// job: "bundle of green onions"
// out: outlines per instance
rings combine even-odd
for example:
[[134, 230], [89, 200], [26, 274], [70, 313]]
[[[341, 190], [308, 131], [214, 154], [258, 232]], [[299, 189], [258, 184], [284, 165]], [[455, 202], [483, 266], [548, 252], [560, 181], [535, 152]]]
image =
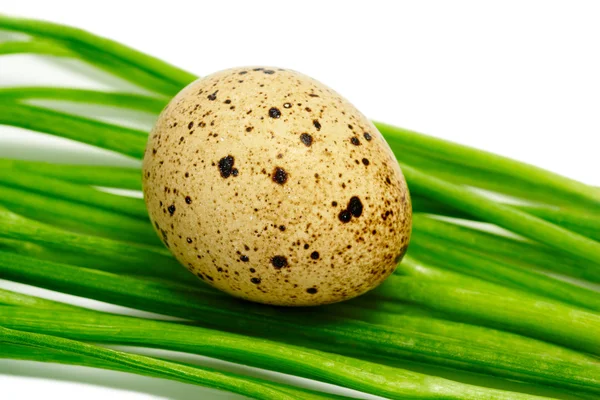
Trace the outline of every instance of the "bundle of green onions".
[[[193, 353], [321, 381], [392, 399], [532, 399], [536, 398], [589, 399], [600, 397], [600, 294], [592, 288], [600, 279], [600, 190], [517, 161], [384, 124], [376, 123], [397, 156], [410, 187], [415, 215], [410, 251], [393, 276], [373, 292], [347, 302], [310, 309], [282, 309], [243, 302], [199, 283], [162, 247], [151, 226], [142, 199], [107, 192], [98, 188], [141, 190], [140, 168], [56, 164], [12, 159], [0, 159], [0, 278], [177, 318], [169, 322], [101, 312], [7, 290], [0, 290], [0, 356], [4, 358], [71, 364], [124, 371], [230, 391], [258, 399], [324, 399], [345, 397], [219, 370], [109, 349], [101, 345], [129, 345]], [[34, 104], [41, 99], [142, 111], [156, 117], [168, 100], [196, 76], [125, 46], [78, 29], [45, 22], [0, 16], [0, 29], [28, 34], [30, 39], [0, 43], [0, 55], [23, 53], [77, 59], [143, 88], [148, 94], [45, 87], [20, 87], [0, 89], [0, 123], [75, 140], [138, 159], [143, 155], [148, 132]], [[496, 193], [514, 201], [501, 202], [481, 193]]]

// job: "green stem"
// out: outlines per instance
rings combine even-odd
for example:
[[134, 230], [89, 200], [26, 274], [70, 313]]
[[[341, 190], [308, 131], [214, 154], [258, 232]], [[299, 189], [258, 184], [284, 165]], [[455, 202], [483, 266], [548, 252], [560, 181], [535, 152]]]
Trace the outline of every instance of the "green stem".
[[418, 214], [413, 214], [413, 235], [411, 239], [411, 252], [424, 261], [432, 260], [436, 263], [460, 272], [503, 285], [522, 289], [532, 293], [552, 298], [596, 311], [600, 311], [600, 297], [597, 292], [577, 286], [549, 276], [540, 272], [529, 270], [508, 262], [499, 262], [492, 257], [485, 256], [472, 252], [468, 242], [455, 242], [456, 238], [452, 239], [446, 239], [461, 229], [455, 225], [426, 216]]
[[490, 200], [483, 196], [456, 185], [444, 181], [428, 175], [414, 168], [401, 164], [402, 170], [412, 190], [421, 192], [444, 203], [463, 211], [474, 215], [485, 221], [490, 222], [563, 251], [577, 257], [600, 264], [600, 243], [552, 224], [526, 213]]
[[[47, 334], [56, 334], [75, 339], [141, 346], [167, 348], [173, 350], [206, 355], [236, 362], [248, 363], [263, 368], [268, 364], [288, 363], [294, 360], [272, 359], [261, 364], [254, 364], [249, 360], [231, 357], [243, 349], [253, 354], [257, 349], [248, 350], [248, 337], [219, 331], [214, 331], [199, 327], [130, 317], [119, 317], [102, 312], [93, 311], [71, 305], [6, 290], [0, 289], [0, 304], [33, 308], [28, 314], [23, 310], [13, 312], [11, 321], [18, 315], [19, 326], [15, 329], [52, 329]], [[412, 315], [412, 306], [407, 306], [398, 314], [386, 313], [354, 307], [347, 307], [347, 302], [327, 306], [322, 312], [334, 315], [345, 315], [352, 319], [370, 320], [374, 323], [402, 328], [412, 331], [442, 336], [463, 342], [474, 343], [479, 346], [502, 349], [513, 347], [531, 353], [541, 353], [556, 359], [579, 364], [600, 365], [597, 359], [569, 349], [510, 333], [467, 324], [433, 318], [425, 315]], [[49, 324], [38, 321], [36, 317], [45, 318], [57, 318], [57, 310], [66, 312], [56, 322], [65, 321], [70, 328], [47, 328]], [[274, 345], [261, 353], [277, 357], [277, 348], [283, 346], [291, 347], [299, 351], [309, 351], [321, 354], [319, 350], [298, 349], [294, 346], [268, 341], [262, 341]], [[239, 345], [239, 350], [228, 348], [216, 354], [224, 343], [231, 343]], [[336, 359], [344, 361], [346, 357], [323, 353], [332, 359], [323, 363], [323, 369], [332, 360]], [[217, 343], [208, 343], [216, 335], [232, 339], [222, 341], [221, 346]], [[102, 332], [114, 334], [111, 338], [102, 336]], [[162, 332], [157, 335], [148, 335], [144, 332]], [[358, 390], [373, 390], [363, 387], [354, 387]], [[76, 336], [89, 334], [97, 336]], [[106, 332], [106, 326], [112, 327]], [[317, 375], [306, 375], [313, 378]], [[3, 309], [9, 313], [11, 309]], [[355, 361], [348, 359], [350, 363]], [[327, 380], [333, 383], [337, 381]]]
[[413, 213], [425, 213], [463, 219], [472, 220], [476, 219], [468, 213], [461, 211], [432, 199], [423, 196], [417, 193], [411, 193], [411, 204]]
[[0, 170], [7, 168], [13, 168], [19, 170], [36, 173], [42, 175], [67, 181], [74, 183], [132, 190], [141, 190], [141, 172], [139, 168], [86, 165], [70, 164], [58, 164], [45, 162], [8, 159], [0, 159]]
[[537, 167], [495, 154], [465, 146], [404, 129], [381, 123], [375, 123], [377, 127], [390, 141], [398, 143], [406, 147], [406, 151], [416, 151], [429, 158], [433, 158], [474, 169], [492, 172], [510, 177], [513, 181], [526, 183], [533, 186], [542, 186], [563, 197], [584, 202], [600, 212], [600, 192], [595, 188]]
[[179, 86], [165, 80], [147, 71], [141, 69], [136, 66], [97, 50], [77, 45], [79, 44], [67, 43], [64, 45], [78, 55], [78, 58], [94, 67], [107, 72], [112, 75], [131, 83], [152, 93], [171, 98], [181, 90], [183, 86]]
[[47, 224], [85, 234], [90, 234], [104, 237], [108, 239], [121, 240], [162, 247], [161, 243], [149, 222], [139, 218], [66, 200], [7, 186], [0, 182], [0, 204], [12, 211]]
[[116, 364], [129, 370], [138, 371], [146, 375], [163, 377], [168, 379], [180, 381], [232, 392], [258, 399], [269, 399], [278, 400], [282, 399], [299, 400], [304, 398], [291, 394], [286, 390], [276, 390], [277, 384], [263, 385], [261, 381], [255, 378], [244, 377], [230, 373], [221, 372], [217, 370], [200, 367], [192, 367], [181, 364], [139, 355], [112, 350], [72, 340], [46, 335], [9, 329], [0, 326], [0, 342], [17, 345], [37, 347], [49, 350], [60, 351], [87, 357], [110, 363]]
[[31, 54], [48, 55], [60, 57], [73, 57], [76, 55], [67, 49], [53, 42], [40, 39], [34, 39], [36, 40], [20, 41], [8, 41], [0, 43], [0, 55], [19, 54], [24, 54], [28, 53]]
[[98, 53], [98, 59], [100, 55], [109, 56], [124, 64], [129, 65], [145, 72], [180, 89], [197, 78], [196, 76], [165, 62], [109, 39], [98, 36], [81, 29], [43, 21], [18, 18], [0, 15], [0, 29], [12, 30], [71, 44], [82, 51]]
[[55, 197], [112, 211], [118, 213], [127, 215], [148, 221], [148, 215], [143, 200], [113, 194], [100, 191], [89, 186], [85, 186], [63, 181], [59, 179], [51, 178], [35, 172], [30, 172], [17, 169], [8, 169], [4, 170], [0, 164], [0, 168], [3, 172], [0, 176], [0, 184], [28, 190], [29, 191], [40, 193], [48, 197]]
[[446, 222], [414, 213], [413, 218], [413, 227], [417, 230], [425, 230], [430, 234], [451, 242], [453, 246], [465, 247], [483, 257], [491, 258], [501, 262], [509, 262], [530, 270], [551, 271], [557, 273], [592, 282], [600, 282], [600, 265], [572, 258], [554, 249], [537, 243], [524, 241]]
[[[1, 250], [36, 258], [94, 269], [102, 271], [107, 271], [115, 273], [139, 275], [141, 271], [144, 272], [143, 276], [152, 278], [152, 270], [150, 269], [148, 273], [140, 268], [136, 268], [132, 271], [130, 266], [111, 260], [110, 258], [92, 257], [82, 252], [75, 252], [56, 249], [29, 242], [23, 240], [19, 240], [0, 238], [0, 248]], [[171, 278], [172, 281], [176, 281]]]
[[449, 282], [439, 282], [423, 280], [407, 277], [395, 277], [379, 289], [380, 294], [392, 299], [411, 302], [445, 313], [451, 318], [510, 331], [559, 344], [568, 347], [600, 355], [600, 338], [597, 333], [600, 332], [600, 315], [568, 306], [562, 303], [527, 294], [523, 292], [501, 287], [492, 292], [481, 288], [456, 286]]
[[167, 99], [127, 93], [113, 92], [107, 92], [95, 90], [76, 89], [55, 87], [12, 87], [0, 89], [0, 102], [8, 101], [12, 102], [26, 100], [53, 100], [67, 102], [74, 102], [88, 104], [108, 105], [109, 106], [144, 111], [154, 114], [158, 114], [164, 107], [168, 101]]
[[565, 207], [545, 207], [526, 205], [520, 205], [515, 207], [545, 220], [600, 242], [600, 215], [583, 212]]
[[149, 347], [188, 352], [309, 378], [340, 385], [373, 394], [394, 398], [430, 398], [441, 393], [447, 398], [474, 398], [474, 394], [491, 395], [496, 391], [485, 389], [475, 390], [471, 387], [439, 378], [428, 377], [418, 373], [338, 355], [240, 335], [172, 323], [86, 312], [35, 310], [21, 309], [13, 307], [5, 310], [0, 317], [3, 325], [15, 329], [54, 335], [71, 339], [104, 343]]
[[[541, 205], [520, 205], [510, 204], [510, 206], [577, 233], [595, 240], [600, 240], [600, 216], [566, 207]], [[481, 220], [465, 212], [461, 211], [432, 199], [421, 196], [419, 193], [411, 193], [411, 199], [413, 212], [419, 212], [428, 213], [470, 220]], [[441, 176], [427, 171], [428, 174], [440, 178]]]
[[505, 286], [526, 291], [532, 294], [538, 295], [564, 302], [579, 307], [587, 308], [592, 311], [600, 311], [600, 297], [597, 292], [574, 285], [538, 272], [524, 269], [509, 263], [499, 263], [488, 258], [479, 256], [469, 251], [467, 247], [459, 247], [449, 246], [448, 242], [414, 228], [411, 240], [412, 254], [423, 261], [428, 262], [472, 276]]
[[384, 357], [397, 362], [400, 357], [457, 368], [544, 384], [581, 390], [600, 390], [600, 366], [590, 366], [588, 361], [577, 364], [565, 362], [543, 354], [522, 353], [513, 349], [508, 353], [496, 349], [484, 348], [428, 334], [338, 318], [328, 314], [319, 315], [313, 312], [301, 315], [307, 311], [289, 309], [283, 310], [239, 301], [229, 296], [218, 296], [192, 288], [99, 272], [0, 252], [0, 272], [5, 278], [54, 290], [139, 309], [194, 320], [223, 330], [244, 332], [259, 336], [293, 342], [342, 354], [359, 352], [363, 357]]
[[29, 41], [15, 41], [0, 43], [0, 55], [17, 54], [26, 54], [47, 55], [81, 60], [96, 68], [103, 70], [114, 76], [119, 77], [140, 87], [144, 88], [162, 95], [172, 96], [179, 91], [180, 87], [174, 85], [136, 67], [104, 53], [79, 46], [73, 43], [59, 42], [37, 38]]
[[16, 104], [2, 103], [0, 107], [0, 124], [13, 126], [58, 136], [114, 151], [140, 159], [143, 157], [147, 136], [145, 132], [76, 116], [39, 107]]
[[188, 283], [195, 280], [171, 255], [166, 249], [152, 246], [144, 246], [131, 243], [122, 242], [100, 237], [90, 236], [64, 231], [20, 216], [0, 207], [0, 238], [29, 241], [55, 250], [80, 254], [88, 257], [93, 264], [96, 257], [112, 263], [101, 262], [98, 266], [112, 265], [112, 270], [116, 270], [122, 273], [158, 277], [167, 277], [171, 280], [184, 283]]
[[[10, 344], [5, 344], [0, 349], [0, 358], [16, 360], [72, 365], [103, 369], [135, 374], [158, 378], [171, 379], [159, 373], [151, 373], [100, 359], [76, 354], [57, 351], [52, 349]], [[263, 385], [278, 390], [297, 395], [299, 398], [315, 400], [335, 399], [340, 400], [349, 398], [321, 392], [315, 392], [305, 389], [289, 386], [274, 382], [250, 378], [251, 382], [259, 382]], [[199, 368], [195, 365], [178, 362], [174, 362], [177, 364], [186, 365], [193, 368]], [[189, 381], [181, 381], [185, 383], [197, 384], [195, 382]], [[244, 376], [239, 376], [243, 379], [247, 379], [250, 377]], [[230, 373], [224, 372], [223, 373], [230, 375]]]

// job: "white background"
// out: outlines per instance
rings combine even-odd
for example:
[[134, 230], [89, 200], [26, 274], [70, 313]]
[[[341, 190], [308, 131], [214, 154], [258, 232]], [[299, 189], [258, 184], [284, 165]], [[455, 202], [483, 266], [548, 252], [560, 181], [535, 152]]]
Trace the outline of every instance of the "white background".
[[[74, 25], [128, 44], [200, 75], [239, 65], [271, 65], [295, 69], [317, 78], [345, 96], [369, 117], [510, 156], [591, 184], [600, 185], [599, 141], [600, 137], [600, 3], [593, 1], [428, 1], [401, 2], [385, 1], [349, 2], [321, 1], [157, 1], [45, 1], [5, 0], [0, 7], [0, 13], [39, 18]], [[68, 399], [145, 399], [149, 398], [206, 399], [240, 398], [179, 384], [109, 373], [86, 372], [82, 369], [32, 367], [32, 364], [0, 361], [0, 398], [9, 400], [38, 397]], [[0, 86], [20, 84], [49, 84], [98, 86], [76, 74], [27, 56], [0, 57]], [[65, 156], [56, 145], [53, 151], [31, 152], [32, 147], [52, 144], [46, 139], [11, 128], [0, 127], [0, 156], [56, 158]], [[128, 163], [124, 160], [90, 153], [86, 161]], [[67, 381], [39, 380], [39, 376]], [[114, 386], [111, 390], [94, 384]]]

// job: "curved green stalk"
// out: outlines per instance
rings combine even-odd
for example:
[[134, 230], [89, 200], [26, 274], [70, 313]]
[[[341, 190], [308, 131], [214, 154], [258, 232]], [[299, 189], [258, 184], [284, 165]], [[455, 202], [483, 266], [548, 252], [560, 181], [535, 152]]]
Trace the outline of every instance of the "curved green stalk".
[[139, 371], [144, 374], [152, 376], [160, 376], [165, 378], [199, 385], [232, 392], [258, 399], [289, 400], [301, 400], [305, 398], [286, 390], [278, 390], [274, 388], [280, 386], [276, 384], [263, 385], [261, 380], [218, 371], [213, 369], [198, 367], [192, 367], [181, 364], [139, 355], [108, 349], [93, 345], [53, 336], [15, 330], [0, 326], [0, 342], [9, 344], [36, 347], [56, 351], [64, 351], [68, 353], [88, 357], [102, 361], [116, 364], [131, 371]]
[[[550, 247], [533, 242], [528, 242], [504, 236], [435, 219], [415, 212], [413, 216], [413, 226], [417, 229], [425, 230], [430, 234], [452, 242], [452, 246], [458, 246], [467, 247], [470, 251], [474, 251], [483, 257], [492, 258], [500, 262], [509, 262], [529, 270], [545, 270], [593, 282], [600, 282], [600, 265], [568, 256]], [[411, 245], [409, 252], [413, 250]]]
[[[595, 240], [600, 240], [600, 214], [597, 215], [566, 207], [542, 205], [541, 204], [531, 205], [525, 205], [509, 204], [503, 203], [512, 207], [530, 214], [574, 232]], [[430, 213], [445, 216], [470, 220], [481, 221], [467, 212], [461, 211], [432, 199], [422, 196], [418, 193], [411, 193], [411, 202], [414, 212]], [[434, 175], [439, 178], [441, 175]]]
[[[11, 307], [5, 310], [0, 317], [2, 325], [15, 329], [37, 332], [71, 339], [113, 344], [154, 347], [203, 355], [327, 382], [374, 394], [392, 398], [431, 398], [437, 396], [448, 398], [477, 398], [476, 395], [503, 395], [504, 393], [488, 389], [476, 388], [439, 378], [428, 377], [418, 373], [338, 355], [241, 335], [172, 323], [86, 312], [36, 310]], [[529, 396], [516, 394], [512, 396]]]
[[17, 104], [1, 103], [0, 108], [0, 125], [8, 125], [32, 130], [66, 138], [114, 151], [140, 159], [143, 157], [147, 136], [145, 132], [76, 116], [39, 107]]
[[395, 276], [378, 289], [378, 293], [392, 299], [411, 302], [445, 313], [451, 318], [510, 331], [591, 353], [600, 356], [600, 338], [597, 334], [600, 330], [600, 314], [571, 307], [562, 303], [499, 286], [495, 291], [488, 291], [483, 287], [460, 287], [448, 282], [440, 282]]
[[469, 251], [468, 247], [462, 246], [452, 246], [446, 241], [428, 233], [424, 233], [419, 226], [415, 224], [411, 240], [411, 253], [420, 260], [433, 263], [459, 272], [505, 286], [526, 291], [533, 294], [543, 296], [594, 311], [600, 311], [600, 295], [596, 292], [546, 275], [542, 273], [521, 268], [508, 263], [500, 263], [486, 257], [482, 257]]
[[28, 190], [28, 191], [37, 192], [49, 197], [55, 197], [108, 210], [138, 218], [148, 222], [148, 215], [143, 200], [113, 194], [100, 191], [94, 188], [63, 181], [59, 179], [51, 178], [35, 172], [30, 172], [17, 169], [3, 169], [0, 165], [0, 169], [3, 173], [0, 176], [0, 184]]
[[411, 193], [411, 204], [413, 213], [421, 213], [434, 214], [449, 217], [471, 220], [475, 220], [476, 218], [465, 212], [456, 209], [445, 204], [421, 195], [418, 193]]
[[111, 92], [95, 90], [54, 87], [11, 87], [0, 89], [0, 103], [4, 101], [8, 101], [12, 102], [26, 100], [51, 100], [103, 105], [149, 112], [157, 115], [164, 107], [167, 103], [168, 99], [128, 93], [122, 92]]
[[[158, 378], [171, 379], [158, 373], [151, 373], [100, 359], [76, 354], [57, 351], [52, 349], [10, 344], [5, 344], [0, 349], [0, 358], [16, 360], [73, 365], [110, 370], [141, 375]], [[331, 399], [334, 400], [350, 399], [346, 397], [294, 387], [270, 381], [256, 379], [242, 375], [233, 374], [226, 372], [222, 372], [228, 375], [240, 376], [243, 379], [249, 379], [253, 382], [258, 382], [267, 387], [297, 395], [300, 399], [321, 400]], [[199, 368], [195, 365], [178, 362], [173, 362], [176, 364], [186, 365], [193, 368]], [[185, 383], [197, 384], [196, 382], [190, 381], [181, 381]]]
[[72, 43], [58, 42], [36, 38], [28, 41], [15, 41], [0, 43], [0, 55], [17, 54], [26, 54], [47, 55], [74, 59], [78, 59], [94, 67], [105, 71], [115, 76], [141, 87], [162, 95], [171, 96], [178, 92], [180, 88], [136, 67], [121, 61], [104, 53], [90, 49], [83, 48]]
[[[30, 329], [41, 324], [46, 330], [50, 324], [38, 321], [37, 318], [57, 318], [56, 322], [64, 321], [70, 328], [52, 328], [44, 332], [81, 340], [92, 340], [97, 342], [166, 348], [173, 350], [199, 354], [248, 364], [247, 359], [231, 358], [238, 352], [229, 347], [219, 351], [227, 341], [211, 344], [209, 339], [217, 334], [226, 337], [239, 337], [241, 342], [246, 342], [248, 337], [192, 326], [130, 317], [119, 317], [102, 312], [98, 312], [63, 303], [0, 289], [0, 304], [33, 308], [38, 311], [13, 311], [10, 324], [18, 323], [19, 329]], [[320, 311], [336, 316], [340, 315], [377, 324], [401, 328], [411, 331], [436, 335], [487, 348], [495, 348], [502, 350], [510, 347], [534, 354], [540, 353], [556, 359], [579, 364], [600, 365], [598, 359], [562, 347], [506, 332], [483, 327], [439, 319], [424, 315], [412, 314], [411, 306], [406, 306], [401, 312], [396, 314], [363, 309], [358, 307], [347, 307], [349, 303], [339, 303], [328, 306]], [[278, 353], [275, 349], [282, 346], [296, 347], [275, 342], [262, 341], [276, 346], [263, 353], [276, 358]], [[260, 364], [251, 364], [258, 367], [267, 368], [269, 363], [288, 363], [294, 360], [273, 359], [269, 361], [265, 360]], [[231, 338], [231, 342], [241, 349], [247, 349], [243, 343]], [[348, 358], [327, 353], [322, 353], [329, 357], [343, 361]], [[111, 337], [102, 335], [107, 326], [110, 326]], [[318, 350], [296, 349], [301, 352], [308, 351], [320, 354]], [[357, 390], [370, 391], [365, 386], [355, 386]], [[157, 335], [147, 335], [146, 332], [162, 332]], [[389, 376], [397, 376], [404, 371], [400, 370]], [[305, 375], [316, 379], [317, 374]], [[17, 313], [18, 321], [14, 323], [14, 317]], [[255, 353], [257, 349], [250, 349], [249, 353]], [[351, 375], [361, 377], [357, 371]], [[62, 315], [55, 310], [66, 311]], [[328, 382], [336, 383], [329, 378]], [[389, 371], [385, 367], [382, 372]], [[210, 335], [205, 337], [207, 330]], [[353, 305], [359, 302], [355, 299]], [[145, 332], [142, 337], [139, 332]]]
[[193, 276], [188, 272], [173, 258], [167, 249], [151, 246], [145, 246], [93, 236], [89, 236], [61, 230], [20, 216], [0, 207], [0, 238], [29, 241], [52, 249], [69, 253], [77, 253], [88, 256], [92, 264], [96, 257], [113, 263], [98, 263], [99, 266], [112, 265], [112, 270], [116, 270], [122, 273], [158, 277], [168, 276], [173, 281], [188, 283], [194, 280]]
[[587, 213], [565, 207], [546, 207], [527, 205], [520, 205], [515, 207], [545, 220], [600, 242], [600, 214]]
[[311, 311], [302, 318], [303, 310], [279, 309], [240, 301], [229, 296], [216, 296], [200, 290], [171, 284], [111, 274], [0, 252], [0, 272], [5, 278], [50, 289], [153, 312], [195, 320], [202, 324], [230, 331], [240, 331], [263, 337], [289, 341], [342, 354], [359, 352], [364, 357], [382, 357], [397, 361], [399, 357], [511, 378], [518, 378], [525, 381], [589, 391], [600, 391], [600, 366], [591, 366], [587, 361], [577, 364], [561, 361], [543, 354], [521, 353], [510, 348], [510, 353], [493, 349], [464, 344], [433, 335], [342, 319], [329, 315], [320, 316]]
[[94, 67], [109, 73], [110, 74], [124, 80], [153, 93], [170, 98], [179, 92], [183, 86], [178, 86], [136, 66], [105, 53], [105, 52], [85, 47], [73, 43], [69, 43], [65, 46], [77, 54], [78, 58]]
[[509, 176], [513, 181], [526, 183], [536, 186], [543, 186], [562, 196], [584, 202], [600, 212], [600, 192], [595, 188], [537, 167], [495, 154], [429, 136], [412, 131], [376, 122], [376, 127], [389, 139], [429, 157], [472, 168]]
[[35, 40], [21, 41], [8, 41], [0, 43], [0, 55], [19, 54], [31, 54], [48, 55], [60, 57], [73, 57], [76, 55], [67, 49], [53, 42], [40, 39]]
[[134, 190], [141, 190], [141, 172], [139, 168], [105, 166], [70, 164], [58, 164], [46, 162], [10, 159], [0, 159], [0, 170], [7, 168], [13, 168], [19, 170], [36, 173], [42, 175], [67, 181], [74, 183], [115, 188]]
[[161, 241], [153, 230], [149, 221], [128, 215], [117, 213], [109, 210], [96, 208], [92, 206], [28, 191], [22, 189], [6, 186], [0, 182], [0, 205], [29, 218], [51, 225], [80, 233], [100, 236], [110, 239], [122, 240], [136, 243], [163, 247]]
[[600, 263], [600, 243], [552, 224], [526, 213], [490, 200], [483, 196], [456, 185], [449, 183], [426, 174], [419, 170], [401, 163], [402, 170], [412, 191], [420, 192], [458, 209], [474, 215], [485, 221], [493, 223], [527, 237], [541, 242], [570, 254], [575, 257], [581, 258], [596, 263]]
[[0, 29], [7, 29], [45, 38], [73, 44], [76, 48], [90, 52], [96, 52], [115, 59], [141, 70], [162, 80], [170, 83], [175, 87], [179, 89], [196, 79], [196, 76], [165, 62], [109, 39], [98, 36], [84, 30], [72, 27], [44, 21], [12, 17], [0, 15]]
[[[155, 277], [152, 268], [147, 270], [137, 267], [133, 268], [126, 263], [115, 262], [111, 257], [91, 257], [84, 252], [70, 251], [62, 249], [57, 249], [26, 241], [12, 239], [0, 238], [0, 248], [1, 250], [36, 258], [46, 260], [84, 267], [102, 271], [107, 271], [117, 273], [138, 275], [150, 278]], [[170, 281], [178, 282], [178, 278], [173, 278], [171, 273]]]

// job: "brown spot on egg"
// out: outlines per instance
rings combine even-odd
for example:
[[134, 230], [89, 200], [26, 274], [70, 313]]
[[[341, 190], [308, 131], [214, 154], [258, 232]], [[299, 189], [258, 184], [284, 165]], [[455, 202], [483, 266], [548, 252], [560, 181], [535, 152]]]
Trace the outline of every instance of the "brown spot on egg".
[[271, 107], [268, 113], [269, 117], [276, 119], [278, 119], [281, 117], [281, 113], [279, 109], [275, 107]]
[[308, 147], [310, 147], [312, 144], [313, 143], [313, 139], [311, 135], [307, 133], [303, 133], [300, 135], [300, 139], [303, 144]]
[[350, 211], [346, 210], [343, 210], [338, 214], [338, 218], [341, 222], [346, 223], [350, 222], [352, 215]]
[[218, 168], [220, 172], [221, 177], [226, 178], [227, 178], [232, 174], [235, 161], [234, 157], [230, 155], [227, 156], [222, 158], [221, 158], [218, 163]]
[[278, 184], [283, 185], [287, 182], [288, 178], [288, 174], [287, 173], [284, 169], [280, 167], [276, 167], [273, 172], [272, 175], [272, 181]]
[[350, 199], [348, 206], [348, 209], [352, 215], [353, 216], [357, 218], [361, 216], [363, 211], [363, 207], [362, 203], [359, 198], [360, 197], [354, 196]]
[[280, 269], [288, 266], [288, 262], [286, 257], [278, 255], [271, 257], [271, 263], [276, 269]]

